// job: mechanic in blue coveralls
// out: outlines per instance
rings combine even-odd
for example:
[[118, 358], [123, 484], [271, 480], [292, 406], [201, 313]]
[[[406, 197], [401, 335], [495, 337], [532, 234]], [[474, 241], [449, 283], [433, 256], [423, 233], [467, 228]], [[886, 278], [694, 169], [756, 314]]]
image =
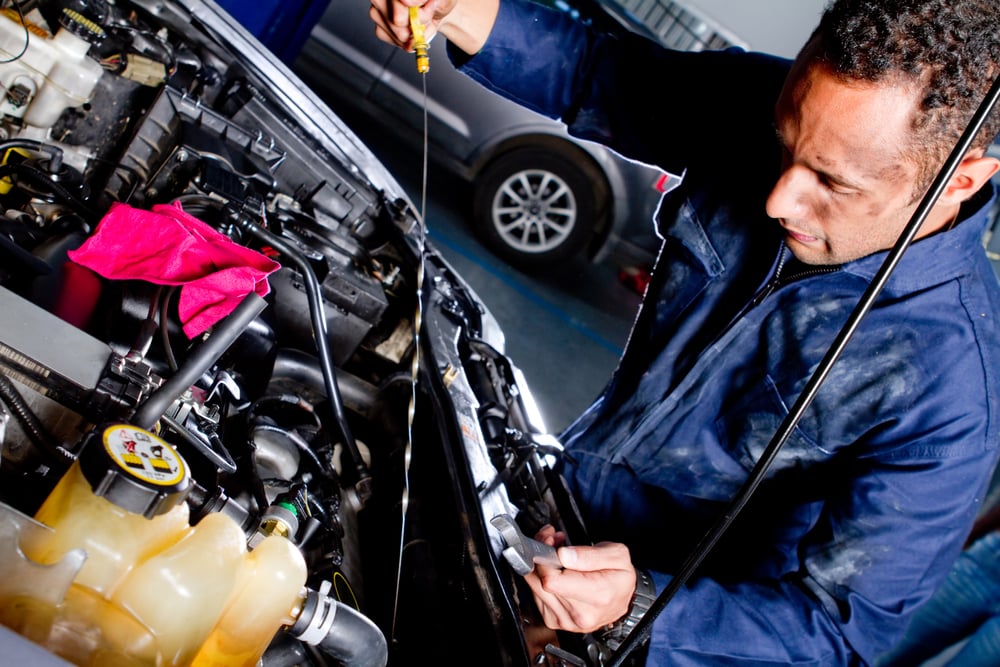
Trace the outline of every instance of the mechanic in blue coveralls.
[[[661, 591], [738, 490], [902, 231], [1000, 69], [1000, 4], [993, 0], [837, 0], [794, 62], [746, 52], [672, 52], [639, 37], [602, 38], [565, 14], [521, 0], [429, 0], [419, 11], [428, 33], [447, 36], [453, 63], [488, 88], [566, 123], [575, 136], [600, 141], [629, 157], [685, 175], [679, 199], [662, 204], [658, 222], [665, 242], [624, 356], [606, 391], [565, 433], [568, 479], [596, 545], [560, 548], [563, 569], [539, 566], [527, 578], [547, 626], [590, 633], [627, 617], [640, 568]], [[961, 550], [997, 458], [1000, 425], [1000, 287], [982, 247], [998, 161], [984, 153], [999, 128], [995, 117], [968, 153], [751, 501], [702, 566], [665, 608], [651, 629], [647, 665], [864, 664], [886, 649], [903, 630], [911, 613], [936, 588]], [[382, 40], [410, 47], [405, 5], [425, 0], [371, 0], [376, 32]], [[562, 537], [545, 528], [539, 535], [550, 543]]]

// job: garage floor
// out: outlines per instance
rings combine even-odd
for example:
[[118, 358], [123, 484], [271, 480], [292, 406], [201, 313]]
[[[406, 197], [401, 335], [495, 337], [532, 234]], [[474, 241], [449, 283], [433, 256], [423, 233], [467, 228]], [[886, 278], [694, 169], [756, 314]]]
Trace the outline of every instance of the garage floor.
[[507, 353], [524, 374], [551, 432], [568, 425], [596, 396], [613, 373], [641, 298], [618, 281], [616, 268], [605, 264], [578, 263], [556, 274], [540, 277], [523, 274], [498, 261], [462, 228], [453, 226], [453, 219], [436, 215], [437, 204], [430, 204], [427, 217], [431, 241], [480, 296], [499, 322], [507, 338]]

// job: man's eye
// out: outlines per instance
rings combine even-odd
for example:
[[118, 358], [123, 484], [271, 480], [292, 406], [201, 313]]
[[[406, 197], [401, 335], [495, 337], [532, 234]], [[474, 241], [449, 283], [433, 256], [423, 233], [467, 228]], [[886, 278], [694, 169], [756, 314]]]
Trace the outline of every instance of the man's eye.
[[840, 195], [850, 195], [855, 193], [855, 190], [837, 182], [833, 181], [824, 175], [820, 175], [819, 180], [826, 189], [835, 194]]

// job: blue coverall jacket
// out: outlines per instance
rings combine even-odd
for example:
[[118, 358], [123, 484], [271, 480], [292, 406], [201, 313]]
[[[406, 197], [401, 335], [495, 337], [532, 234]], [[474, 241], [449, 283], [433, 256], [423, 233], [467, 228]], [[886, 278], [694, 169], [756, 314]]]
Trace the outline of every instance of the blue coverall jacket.
[[[773, 108], [790, 62], [760, 54], [671, 52], [644, 40], [594, 37], [570, 17], [517, 0], [502, 0], [498, 20], [484, 48], [472, 58], [451, 55], [464, 72], [506, 97], [566, 122], [572, 134], [604, 143], [625, 155], [685, 175], [681, 191], [663, 202], [658, 218], [664, 245], [623, 359], [604, 394], [564, 435], [570, 463], [564, 468], [593, 539], [627, 542], [637, 564], [651, 571], [660, 591], [739, 489], [885, 259], [885, 253], [785, 279], [788, 257], [779, 225], [765, 214], [765, 200], [780, 171], [780, 154], [773, 127]], [[764, 484], [689, 583], [669, 603], [653, 627], [647, 665], [824, 665], [868, 663], [901, 633], [911, 611], [937, 587], [958, 554], [985, 491], [998, 450], [998, 378], [1000, 374], [1000, 287], [982, 246], [992, 192], [983, 192], [963, 208], [959, 225], [912, 244], [779, 454]]]

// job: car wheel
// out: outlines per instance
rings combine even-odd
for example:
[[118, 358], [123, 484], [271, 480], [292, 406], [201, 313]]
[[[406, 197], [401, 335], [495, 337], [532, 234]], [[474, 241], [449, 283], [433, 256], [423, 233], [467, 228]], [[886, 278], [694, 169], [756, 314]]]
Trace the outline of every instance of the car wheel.
[[496, 254], [516, 266], [526, 269], [540, 269], [568, 260], [581, 252], [605, 223], [608, 210], [608, 189], [603, 175], [584, 153], [572, 154], [565, 149], [532, 147], [512, 150], [493, 161], [476, 180], [473, 193], [473, 222], [482, 240]]

